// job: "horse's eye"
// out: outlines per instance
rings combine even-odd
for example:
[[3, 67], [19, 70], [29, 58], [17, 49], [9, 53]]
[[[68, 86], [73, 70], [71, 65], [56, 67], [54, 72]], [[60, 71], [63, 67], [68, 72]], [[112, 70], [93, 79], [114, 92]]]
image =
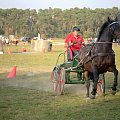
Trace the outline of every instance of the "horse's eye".
[[113, 26], [111, 27], [110, 28], [110, 32], [113, 33], [115, 29]]

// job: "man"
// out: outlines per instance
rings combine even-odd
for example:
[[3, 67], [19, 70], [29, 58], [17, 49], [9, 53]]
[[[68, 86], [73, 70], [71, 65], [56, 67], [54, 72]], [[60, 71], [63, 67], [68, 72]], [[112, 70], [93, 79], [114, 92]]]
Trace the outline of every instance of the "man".
[[65, 45], [67, 48], [67, 57], [68, 61], [72, 60], [74, 56], [78, 55], [78, 54], [80, 50], [84, 44], [84, 40], [83, 40], [82, 36], [79, 35], [79, 33], [80, 29], [76, 26], [74, 28], [73, 26], [72, 32], [66, 37], [65, 41]]
[[[83, 40], [82, 36], [79, 35], [79, 33], [80, 29], [76, 26], [74, 28], [73, 26], [72, 32], [66, 37], [65, 41], [65, 45], [67, 48], [67, 57], [68, 61], [74, 60], [73, 59], [74, 56], [75, 58], [76, 54], [77, 56], [80, 50], [84, 44], [84, 40]], [[82, 73], [79, 73], [78, 71], [77, 76], [78, 80], [81, 80], [82, 78]], [[68, 80], [70, 80], [70, 71], [68, 74]]]

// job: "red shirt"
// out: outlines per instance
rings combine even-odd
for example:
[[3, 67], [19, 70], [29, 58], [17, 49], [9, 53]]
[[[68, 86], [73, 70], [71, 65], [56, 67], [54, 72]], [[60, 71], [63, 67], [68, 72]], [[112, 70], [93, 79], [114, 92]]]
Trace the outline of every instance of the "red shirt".
[[71, 46], [71, 50], [74, 50], [72, 51], [76, 50], [80, 50], [82, 47], [82, 43], [84, 43], [84, 38], [83, 40], [82, 36], [78, 35], [76, 38], [73, 34], [74, 33], [71, 33], [66, 37], [65, 42], [66, 43], [69, 45], [69, 43], [77, 42], [78, 43]]

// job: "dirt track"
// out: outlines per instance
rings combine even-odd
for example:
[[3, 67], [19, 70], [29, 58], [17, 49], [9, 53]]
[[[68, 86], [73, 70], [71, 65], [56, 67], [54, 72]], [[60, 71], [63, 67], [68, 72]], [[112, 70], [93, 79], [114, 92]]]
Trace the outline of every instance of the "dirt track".
[[[53, 92], [51, 82], [51, 73], [49, 72], [44, 72], [36, 73], [32, 72], [28, 72], [25, 74], [17, 75], [16, 77], [12, 79], [8, 79], [7, 76], [5, 79], [1, 80], [0, 81], [0, 85], [1, 87], [4, 86], [21, 87], [33, 89], [45, 91]], [[65, 93], [81, 94], [85, 94], [86, 90], [85, 85], [81, 84], [83, 85], [78, 85], [80, 84], [76, 85], [75, 84], [73, 85], [65, 85]]]

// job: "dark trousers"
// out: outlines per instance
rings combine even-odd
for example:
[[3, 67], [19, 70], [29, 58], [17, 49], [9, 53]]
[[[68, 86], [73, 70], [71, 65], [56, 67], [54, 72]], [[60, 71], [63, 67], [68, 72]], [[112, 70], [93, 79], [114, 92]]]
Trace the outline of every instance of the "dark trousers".
[[67, 57], [68, 61], [73, 60], [73, 59], [77, 54], [78, 56], [79, 51], [77, 50], [71, 51], [69, 48], [67, 52]]

